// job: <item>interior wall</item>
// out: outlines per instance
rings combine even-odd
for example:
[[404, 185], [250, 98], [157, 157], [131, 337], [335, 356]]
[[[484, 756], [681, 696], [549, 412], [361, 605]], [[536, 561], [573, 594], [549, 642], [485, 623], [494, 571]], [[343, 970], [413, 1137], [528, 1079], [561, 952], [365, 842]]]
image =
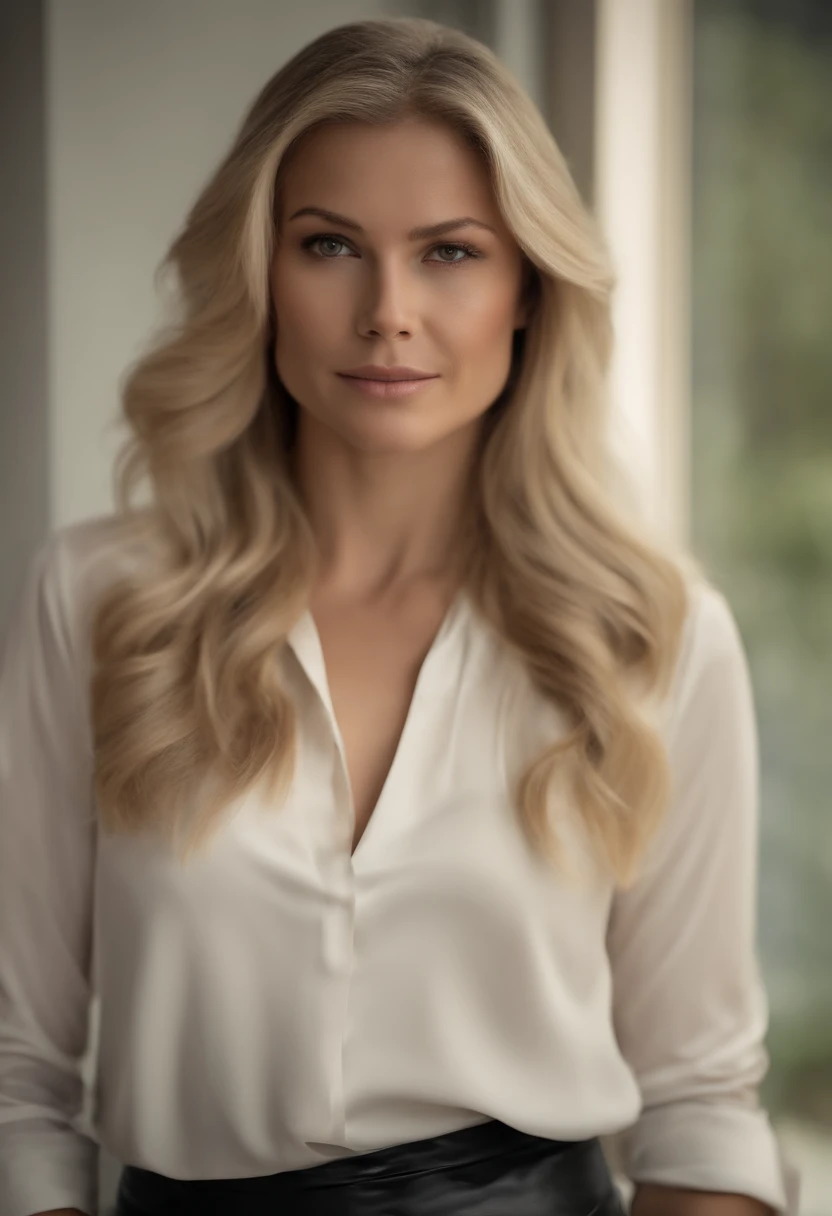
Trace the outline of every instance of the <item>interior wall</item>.
[[592, 207], [595, 196], [595, 96], [596, 0], [542, 0], [540, 7], [541, 36], [540, 43], [546, 57], [542, 77], [545, 113], [584, 201]]
[[0, 639], [5, 636], [6, 627], [31, 551], [47, 535], [50, 513], [46, 313], [47, 303], [45, 225], [46, 193], [43, 10], [37, 0], [7, 0], [0, 7], [0, 151], [4, 186], [0, 194], [0, 258], [4, 270], [0, 278]]
[[273, 0], [192, 0], [144, 0], [140, 5], [107, 0], [48, 0], [46, 8], [48, 117], [49, 365], [49, 454], [53, 528], [111, 508], [111, 464], [123, 433], [118, 423], [118, 384], [128, 364], [135, 359], [159, 312], [151, 275], [206, 177], [228, 145], [247, 105], [267, 78], [300, 47], [327, 28], [363, 16], [380, 15], [385, 5], [351, 0], [319, 0], [303, 5], [274, 4]]

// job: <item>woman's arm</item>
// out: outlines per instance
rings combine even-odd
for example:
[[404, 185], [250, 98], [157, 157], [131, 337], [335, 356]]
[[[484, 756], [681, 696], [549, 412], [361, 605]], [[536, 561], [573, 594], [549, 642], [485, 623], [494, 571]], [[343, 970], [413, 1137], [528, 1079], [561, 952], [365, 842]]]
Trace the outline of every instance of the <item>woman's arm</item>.
[[739, 1213], [796, 1215], [786, 1190], [776, 1136], [757, 1094], [769, 1062], [764, 1040], [769, 1011], [756, 954], [758, 810], [758, 755], [752, 686], [739, 631], [725, 597], [707, 585], [698, 587], [668, 711], [661, 719], [673, 776], [673, 795], [667, 816], [633, 886], [615, 892], [606, 939], [613, 977], [613, 1014], [617, 1040], [641, 1090], [642, 1110], [635, 1124], [621, 1137], [622, 1172], [644, 1189], [633, 1208], [634, 1216]]
[[0, 658], [0, 1010], [0, 1212], [5, 1216], [27, 1216], [32, 1212], [94, 1211], [96, 1203], [99, 1146], [74, 1120], [84, 1105], [83, 1069], [91, 1005], [92, 905], [96, 833], [91, 784], [92, 758], [82, 676], [75, 590], [79, 574], [62, 534], [53, 534], [30, 559], [19, 590]]
[[87, 1214], [82, 1212], [78, 1209], [74, 1208], [71, 1209], [65, 1208], [63, 1209], [50, 1209], [47, 1211], [33, 1214], [33, 1216], [87, 1216]]
[[743, 1195], [706, 1192], [672, 1188], [649, 1184], [636, 1186], [629, 1216], [774, 1216], [774, 1209], [758, 1200]]

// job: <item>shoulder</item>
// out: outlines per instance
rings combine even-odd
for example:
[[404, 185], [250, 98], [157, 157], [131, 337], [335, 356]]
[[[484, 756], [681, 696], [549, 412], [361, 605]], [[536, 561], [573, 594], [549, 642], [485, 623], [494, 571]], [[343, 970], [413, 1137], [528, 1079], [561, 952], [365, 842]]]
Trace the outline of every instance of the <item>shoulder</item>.
[[688, 607], [678, 655], [667, 695], [660, 709], [658, 725], [672, 764], [679, 769], [700, 771], [711, 762], [721, 762], [725, 749], [750, 755], [755, 745], [755, 711], [752, 681], [740, 628], [724, 593], [708, 581], [697, 579], [688, 586]]
[[[719, 706], [721, 716], [732, 707], [737, 708], [739, 699], [747, 699], [750, 692], [750, 678], [743, 637], [732, 607], [724, 592], [697, 572], [686, 577], [687, 607], [668, 684], [662, 698], [645, 703], [650, 716], [670, 744], [695, 723]], [[715, 717], [710, 724], [716, 726]]]
[[139, 516], [133, 525], [117, 514], [99, 514], [61, 527], [55, 530], [45, 543], [45, 562], [53, 577], [61, 583], [65, 600], [77, 614], [91, 609], [98, 597], [110, 584], [136, 572], [147, 558], [149, 550], [136, 525], [142, 520]]
[[99, 599], [112, 583], [136, 571], [147, 555], [147, 546], [140, 540], [137, 528], [128, 526], [120, 515], [101, 514], [55, 528], [31, 555], [20, 611], [42, 634], [51, 636], [65, 652], [71, 653], [79, 671], [88, 667], [89, 626]]
[[689, 605], [671, 687], [667, 712], [667, 723], [679, 725], [694, 704], [710, 701], [715, 696], [723, 695], [729, 688], [749, 683], [749, 674], [743, 639], [733, 610], [724, 593], [711, 583], [701, 580], [689, 583]]
[[136, 524], [146, 517], [137, 515], [135, 523], [131, 525], [125, 518], [114, 513], [102, 513], [54, 529], [45, 546], [53, 551], [56, 562], [72, 575], [82, 578], [97, 573], [105, 578], [108, 573], [117, 574], [131, 570], [141, 554]]

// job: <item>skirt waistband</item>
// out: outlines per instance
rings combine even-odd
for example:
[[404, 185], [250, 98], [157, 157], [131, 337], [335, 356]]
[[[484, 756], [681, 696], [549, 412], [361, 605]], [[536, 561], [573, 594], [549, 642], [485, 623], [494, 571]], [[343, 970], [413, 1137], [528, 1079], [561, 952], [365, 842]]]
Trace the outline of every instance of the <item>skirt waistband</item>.
[[566, 1216], [624, 1216], [599, 1140], [557, 1141], [524, 1133], [495, 1119], [429, 1138], [348, 1156], [314, 1166], [250, 1178], [178, 1181], [135, 1166], [125, 1166], [121, 1175], [115, 1216], [276, 1216], [432, 1216]]

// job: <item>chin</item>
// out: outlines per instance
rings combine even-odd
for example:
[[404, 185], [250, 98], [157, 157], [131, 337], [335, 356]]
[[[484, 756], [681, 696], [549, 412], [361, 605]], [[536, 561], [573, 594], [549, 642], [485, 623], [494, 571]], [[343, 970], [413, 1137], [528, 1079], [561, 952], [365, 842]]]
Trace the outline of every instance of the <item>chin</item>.
[[447, 439], [452, 432], [445, 428], [426, 426], [426, 419], [400, 415], [396, 417], [356, 420], [353, 425], [339, 425], [332, 428], [345, 444], [356, 450], [369, 454], [387, 455], [404, 454], [427, 450]]
[[354, 432], [341, 432], [342, 440], [355, 450], [368, 454], [386, 455], [407, 454], [426, 450], [438, 444], [445, 438], [444, 434], [417, 433], [416, 429], [394, 428], [369, 428]]

